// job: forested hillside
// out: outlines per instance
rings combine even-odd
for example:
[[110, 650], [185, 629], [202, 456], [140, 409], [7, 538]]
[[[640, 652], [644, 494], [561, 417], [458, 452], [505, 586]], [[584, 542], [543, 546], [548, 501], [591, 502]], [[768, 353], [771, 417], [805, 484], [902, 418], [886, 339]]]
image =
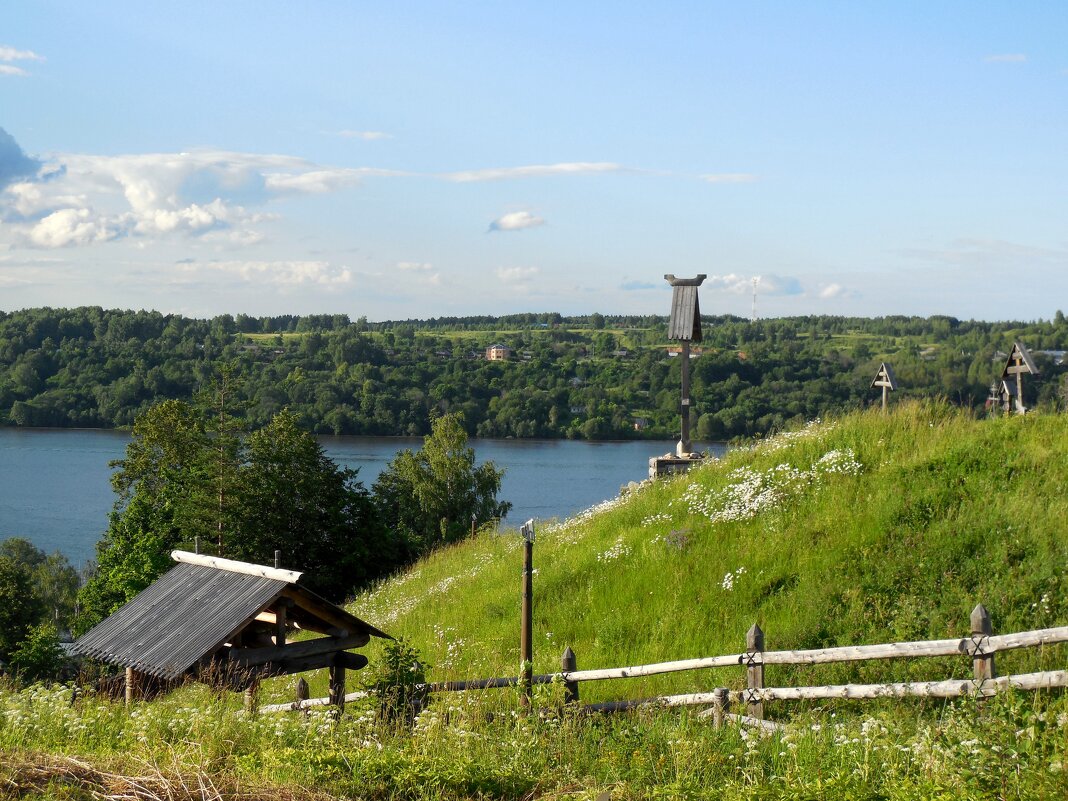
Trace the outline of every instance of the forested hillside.
[[[680, 364], [670, 351], [665, 317], [600, 315], [567, 318], [555, 313], [377, 322], [332, 315], [192, 319], [174, 315], [84, 307], [70, 310], [42, 308], [0, 314], [0, 424], [24, 426], [130, 427], [139, 411], [164, 398], [188, 399], [226, 368], [250, 426], [261, 427], [281, 408], [293, 410], [304, 428], [323, 434], [425, 435], [436, 412], [461, 411], [471, 434], [489, 437], [587, 438], [666, 437], [676, 436]], [[905, 396], [946, 397], [954, 404], [980, 409], [1014, 339], [1024, 342], [1035, 354], [1044, 376], [1027, 386], [1028, 402], [1060, 403], [1062, 368], [1054, 351], [1068, 350], [1068, 326], [1059, 311], [1053, 321], [988, 323], [941, 317], [844, 318], [819, 316], [747, 321], [733, 317], [704, 317], [705, 339], [693, 364], [695, 432], [703, 440], [765, 435], [793, 422], [868, 404], [875, 397], [868, 387], [880, 361], [891, 361]], [[500, 342], [513, 350], [508, 361], [486, 361], [485, 348]]]

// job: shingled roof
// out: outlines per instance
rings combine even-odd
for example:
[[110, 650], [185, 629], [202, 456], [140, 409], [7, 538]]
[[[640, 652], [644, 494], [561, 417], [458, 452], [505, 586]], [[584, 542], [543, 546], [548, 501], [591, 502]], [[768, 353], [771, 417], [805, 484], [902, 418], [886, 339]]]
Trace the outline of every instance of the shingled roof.
[[176, 551], [171, 556], [180, 563], [73, 644], [76, 652], [164, 679], [175, 679], [209, 663], [233, 661], [245, 665], [269, 662], [285, 663], [291, 650], [307, 659], [307, 642], [301, 651], [272, 642], [269, 635], [280, 618], [285, 625], [329, 635], [317, 641], [325, 647], [312, 647], [315, 652], [331, 653], [365, 644], [371, 636], [390, 636], [297, 584], [302, 573]]
[[673, 286], [672, 304], [668, 327], [668, 340], [701, 342], [702, 338], [698, 292], [698, 288], [706, 277], [703, 273], [691, 279], [681, 279], [667, 273], [664, 278]]

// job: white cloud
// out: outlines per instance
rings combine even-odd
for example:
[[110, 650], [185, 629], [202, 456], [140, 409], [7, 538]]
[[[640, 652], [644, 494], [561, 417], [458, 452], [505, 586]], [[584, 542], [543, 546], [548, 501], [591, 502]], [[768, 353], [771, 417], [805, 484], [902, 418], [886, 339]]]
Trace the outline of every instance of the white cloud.
[[699, 177], [704, 181], [713, 184], [732, 184], [751, 183], [757, 181], [758, 177], [754, 174], [746, 173], [719, 173], [717, 174], [704, 174]]
[[822, 288], [819, 293], [820, 299], [842, 299], [858, 297], [858, 293], [837, 283], [831, 283]]
[[319, 169], [295, 174], [277, 173], [264, 173], [264, 184], [266, 189], [279, 193], [288, 192], [292, 193], [323, 194], [357, 186], [366, 176], [395, 176], [405, 174], [401, 172], [369, 168], [335, 168], [331, 169]]
[[378, 131], [342, 130], [337, 132], [337, 135], [343, 138], [351, 138], [360, 139], [366, 141], [374, 141], [392, 138], [391, 135], [384, 132]]
[[1022, 53], [1008, 53], [1006, 54], [995, 54], [985, 57], [983, 61], [990, 63], [1021, 63], [1027, 61], [1027, 55]]
[[20, 50], [10, 46], [0, 45], [0, 61], [30, 60], [37, 61], [44, 61], [45, 58], [29, 50]]
[[95, 217], [88, 209], [74, 209], [68, 208], [51, 213], [30, 228], [28, 233], [29, 243], [36, 247], [49, 248], [67, 247], [107, 241], [121, 235], [118, 227], [108, 223], [105, 219]]
[[555, 175], [578, 175], [630, 171], [621, 165], [607, 162], [572, 162], [547, 165], [536, 165], [502, 168], [493, 168], [447, 173], [442, 176], [447, 180], [457, 182], [469, 182], [499, 180], [515, 178], [554, 176]]
[[330, 286], [349, 284], [352, 280], [352, 272], [346, 267], [333, 265], [324, 261], [269, 261], [236, 260], [201, 263], [184, 263], [177, 265], [178, 274], [196, 279], [213, 274], [220, 274], [248, 283], [285, 288], [307, 285]]
[[540, 271], [538, 267], [499, 267], [496, 271], [497, 279], [507, 283], [524, 282], [529, 280], [536, 276]]
[[0, 64], [0, 75], [23, 77], [30, 75], [27, 71], [21, 68], [6, 64]]
[[430, 263], [410, 262], [397, 262], [396, 267], [399, 271], [416, 272], [428, 272], [432, 270], [434, 266]]
[[546, 221], [542, 218], [534, 215], [527, 211], [510, 212], [502, 216], [493, 221], [489, 227], [489, 231], [515, 231], [545, 225]]
[[772, 274], [763, 274], [759, 276], [745, 276], [731, 273], [724, 275], [710, 275], [702, 286], [711, 289], [717, 289], [734, 294], [751, 294], [753, 290], [753, 279], [758, 278], [757, 293], [761, 295], [775, 296], [798, 295], [802, 294], [803, 290], [799, 281], [791, 277], [784, 277]]

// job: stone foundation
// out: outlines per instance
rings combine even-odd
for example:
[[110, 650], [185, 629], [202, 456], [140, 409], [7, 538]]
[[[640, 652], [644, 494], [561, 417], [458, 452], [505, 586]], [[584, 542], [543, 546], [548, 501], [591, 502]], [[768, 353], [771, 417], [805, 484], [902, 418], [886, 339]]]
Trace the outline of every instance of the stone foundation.
[[656, 457], [652, 457], [649, 461], [649, 478], [654, 479], [674, 474], [687, 472], [692, 466], [703, 463], [706, 457], [705, 453], [689, 453], [684, 455], [670, 454]]

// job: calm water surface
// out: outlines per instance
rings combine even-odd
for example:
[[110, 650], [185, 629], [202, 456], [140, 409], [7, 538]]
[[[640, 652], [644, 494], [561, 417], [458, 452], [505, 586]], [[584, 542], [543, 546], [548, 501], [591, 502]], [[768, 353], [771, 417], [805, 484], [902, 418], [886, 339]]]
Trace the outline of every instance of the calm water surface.
[[[108, 462], [122, 457], [130, 435], [124, 432], [92, 430], [52, 430], [0, 428], [0, 538], [21, 535], [48, 552], [60, 550], [78, 567], [92, 557], [94, 546], [107, 525], [107, 516], [114, 502]], [[646, 478], [649, 458], [674, 450], [674, 442], [652, 441], [593, 443], [579, 441], [471, 440], [479, 462], [489, 460], [506, 469], [500, 497], [514, 504], [506, 522], [516, 526], [527, 518], [546, 519], [567, 516], [617, 494], [621, 485]], [[359, 470], [359, 479], [369, 487], [399, 449], [421, 447], [422, 437], [320, 437], [324, 450], [340, 465]], [[708, 446], [716, 455], [724, 453], [722, 444]]]

